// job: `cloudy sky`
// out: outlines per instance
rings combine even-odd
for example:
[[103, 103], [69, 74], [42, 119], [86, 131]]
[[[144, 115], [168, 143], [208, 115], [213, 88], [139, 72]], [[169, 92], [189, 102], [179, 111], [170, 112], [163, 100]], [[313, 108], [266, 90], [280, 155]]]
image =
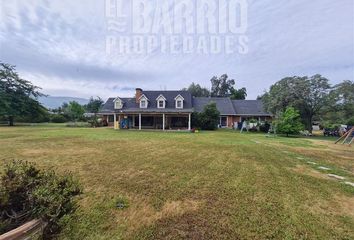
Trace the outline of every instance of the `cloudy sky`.
[[[19, 73], [25, 78], [42, 87], [45, 93], [55, 96], [68, 96], [79, 97], [100, 96], [104, 98], [111, 96], [131, 96], [137, 86], [146, 89], [181, 89], [193, 81], [209, 88], [211, 76], [226, 73], [236, 80], [237, 87], [246, 87], [248, 91], [248, 99], [253, 99], [275, 82], [286, 76], [321, 74], [330, 79], [333, 84], [345, 79], [354, 80], [354, 0], [335, 1], [331, 0], [291, 0], [287, 1], [247, 0], [247, 24], [245, 32], [232, 34], [236, 37], [247, 36], [247, 52], [229, 53], [223, 50], [216, 53], [197, 52], [196, 47], [192, 53], [182, 53], [164, 52], [157, 48], [150, 52], [127, 54], [107, 52], [107, 39], [112, 35], [116, 37], [122, 36], [133, 37], [136, 33], [130, 29], [135, 17], [129, 5], [133, 0], [124, 0], [125, 5], [118, 9], [126, 17], [126, 29], [115, 32], [108, 26], [113, 16], [107, 13], [107, 2], [98, 0], [75, 1], [69, 0], [33, 1], [35, 0], [10, 1], [0, 0], [0, 61], [16, 65]], [[173, 33], [160, 32], [156, 34], [149, 31], [142, 36], [169, 37], [174, 34], [181, 39], [188, 33]], [[192, 34], [194, 40], [198, 37], [225, 36], [221, 33], [206, 32], [202, 34]], [[174, 1], [170, 1], [169, 11], [173, 11]], [[198, 6], [194, 6], [193, 17], [197, 11]], [[193, 22], [198, 22], [198, 16]]]

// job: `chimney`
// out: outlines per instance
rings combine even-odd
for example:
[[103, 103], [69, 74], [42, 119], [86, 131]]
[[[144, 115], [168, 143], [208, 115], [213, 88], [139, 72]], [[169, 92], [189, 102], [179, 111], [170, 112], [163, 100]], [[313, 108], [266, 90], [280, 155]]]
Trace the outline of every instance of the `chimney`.
[[139, 103], [139, 98], [141, 97], [142, 93], [143, 90], [140, 88], [136, 88], [136, 94], [135, 95], [136, 103]]

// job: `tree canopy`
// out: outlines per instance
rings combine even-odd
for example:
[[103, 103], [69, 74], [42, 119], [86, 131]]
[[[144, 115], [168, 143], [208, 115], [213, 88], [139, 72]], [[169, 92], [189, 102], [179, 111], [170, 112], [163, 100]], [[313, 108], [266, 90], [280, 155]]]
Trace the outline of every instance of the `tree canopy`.
[[47, 110], [37, 101], [37, 97], [44, 95], [39, 91], [41, 88], [34, 85], [30, 82], [21, 78], [16, 71], [15, 66], [10, 65], [5, 63], [0, 63], [0, 116], [7, 117], [9, 121], [9, 125], [12, 126], [14, 123], [14, 117], [24, 117], [29, 115], [34, 116], [43, 114]]
[[92, 113], [97, 114], [101, 108], [104, 102], [103, 101], [100, 97], [95, 98], [91, 97], [88, 104], [85, 107], [88, 112]]
[[206, 97], [210, 96], [210, 91], [206, 88], [202, 87], [198, 84], [195, 84], [193, 81], [192, 84], [187, 88], [183, 88], [182, 90], [190, 92], [192, 96], [197, 97]]
[[85, 112], [85, 111], [84, 107], [77, 102], [76, 101], [72, 101], [68, 104], [64, 103], [62, 107], [65, 115], [67, 115], [71, 120], [76, 121], [80, 119], [83, 115]]
[[215, 76], [211, 78], [211, 86], [212, 84], [211, 91], [211, 96], [216, 97], [229, 97], [234, 89], [235, 81], [234, 79], [229, 79], [227, 74], [224, 74], [219, 77]]
[[269, 91], [265, 93], [262, 97], [266, 110], [274, 114], [285, 111], [288, 106], [292, 106], [300, 112], [302, 120], [308, 130], [312, 133], [312, 123], [314, 116], [327, 106], [329, 102], [329, 94], [331, 87], [328, 79], [317, 74], [308, 78], [307, 76], [301, 77], [296, 76], [284, 78], [271, 86]]

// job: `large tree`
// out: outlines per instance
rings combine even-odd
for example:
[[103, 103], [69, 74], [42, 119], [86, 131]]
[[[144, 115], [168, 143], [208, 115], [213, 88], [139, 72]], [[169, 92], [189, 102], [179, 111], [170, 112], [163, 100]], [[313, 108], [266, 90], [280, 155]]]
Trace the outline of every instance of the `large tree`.
[[233, 86], [235, 86], [235, 80], [233, 79], [229, 79], [227, 74], [224, 74], [219, 77], [215, 76], [210, 80], [212, 85], [211, 90], [211, 96], [216, 97], [229, 97], [232, 99], [245, 99], [247, 95], [246, 88], [237, 89]]
[[227, 74], [224, 74], [219, 77], [215, 76], [211, 78], [211, 86], [212, 84], [211, 91], [211, 96], [216, 97], [229, 97], [234, 89], [235, 81], [234, 79], [229, 79]]
[[8, 64], [0, 62], [0, 116], [8, 118], [9, 123], [10, 127], [14, 125], [14, 118], [18, 117], [34, 116], [42, 114], [47, 110], [37, 101], [37, 97], [44, 95], [38, 91], [41, 89], [30, 82], [21, 78], [16, 71], [15, 66]]
[[99, 111], [103, 105], [104, 102], [103, 101], [100, 97], [95, 98], [91, 97], [88, 103], [85, 107], [88, 112], [93, 113], [96, 115]]
[[188, 91], [192, 94], [193, 97], [208, 97], [210, 96], [210, 92], [207, 88], [201, 87], [199, 84], [195, 84], [193, 81], [192, 83], [188, 88], [184, 88], [181, 90]]
[[330, 93], [331, 100], [335, 104], [331, 105], [331, 109], [329, 109], [329, 113], [330, 112], [337, 117], [337, 121], [340, 121], [345, 122], [349, 119], [354, 117], [354, 82], [349, 80], [346, 80], [334, 86], [333, 90]]
[[329, 102], [329, 94], [331, 87], [327, 78], [325, 78], [318, 74], [310, 77], [305, 76], [303, 77], [296, 76], [292, 77], [287, 77], [279, 81], [270, 87], [270, 90], [263, 95], [262, 99], [267, 110], [275, 114], [286, 111], [285, 110], [288, 106], [292, 106], [300, 112], [302, 120], [308, 131], [312, 132], [312, 125], [313, 119]]

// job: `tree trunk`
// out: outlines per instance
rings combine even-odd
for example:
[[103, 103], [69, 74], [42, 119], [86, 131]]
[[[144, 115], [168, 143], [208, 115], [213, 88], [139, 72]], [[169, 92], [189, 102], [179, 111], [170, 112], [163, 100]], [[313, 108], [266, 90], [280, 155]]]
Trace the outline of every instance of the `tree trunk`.
[[307, 125], [307, 129], [312, 135], [312, 122], [313, 116], [312, 115], [308, 117]]
[[9, 116], [8, 118], [9, 126], [14, 126], [14, 117], [13, 116]]

